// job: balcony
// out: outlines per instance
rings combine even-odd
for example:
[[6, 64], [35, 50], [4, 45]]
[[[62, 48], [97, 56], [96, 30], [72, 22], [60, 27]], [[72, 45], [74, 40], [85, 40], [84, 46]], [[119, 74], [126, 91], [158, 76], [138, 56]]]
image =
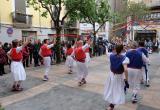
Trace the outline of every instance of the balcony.
[[12, 16], [13, 26], [17, 28], [30, 28], [32, 25], [32, 15], [29, 15], [17, 12], [12, 12]]

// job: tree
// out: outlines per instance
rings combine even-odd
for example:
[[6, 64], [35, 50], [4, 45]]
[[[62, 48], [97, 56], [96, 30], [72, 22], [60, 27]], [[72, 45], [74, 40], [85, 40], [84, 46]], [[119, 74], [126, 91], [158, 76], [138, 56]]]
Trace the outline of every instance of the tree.
[[[131, 29], [126, 31], [125, 34], [132, 35], [127, 33], [130, 33], [130, 32], [132, 33], [133, 31], [133, 25], [138, 24], [143, 21], [144, 16], [145, 16], [149, 13], [149, 9], [146, 5], [145, 3], [141, 2], [137, 2], [125, 0], [122, 2], [125, 2], [126, 5], [123, 10], [119, 12], [115, 12], [115, 20], [114, 18], [115, 23], [113, 27], [112, 34], [116, 36], [115, 33], [116, 32], [119, 30], [120, 30], [127, 27], [127, 24], [131, 26], [130, 27]], [[128, 19], [130, 16], [131, 20], [130, 18], [131, 21], [127, 21], [127, 17]]]
[[[128, 1], [130, 2], [127, 2], [127, 4], [123, 11], [120, 12], [115, 15], [117, 15], [116, 18], [116, 22], [118, 23], [122, 23], [125, 21], [123, 20], [130, 16], [134, 22], [134, 20], [137, 20], [142, 19], [145, 15], [149, 13], [149, 9], [146, 5], [146, 4], [142, 2], [138, 3], [140, 2], [137, 3], [132, 1]], [[126, 19], [125, 23], [127, 21]]]
[[[105, 0], [83, 0], [83, 2], [81, 4], [80, 8], [77, 8], [79, 9], [75, 12], [77, 13], [74, 13], [74, 17], [77, 17], [75, 18], [83, 22], [89, 23], [93, 25], [93, 31], [95, 36], [96, 34], [102, 27], [107, 21], [111, 20], [110, 6], [109, 5], [107, 1]], [[100, 25], [98, 29], [95, 29], [95, 23], [99, 23]], [[72, 18], [73, 16], [71, 15], [70, 17]]]
[[[107, 0], [84, 0], [81, 2], [81, 6], [75, 11], [74, 12], [74, 13], [69, 14], [70, 16], [71, 21], [78, 20], [81, 22], [84, 22], [92, 24], [93, 26], [94, 41], [93, 45], [95, 45], [96, 37], [97, 32], [103, 27], [106, 22], [112, 19], [111, 12], [110, 13], [110, 8], [109, 4]], [[99, 29], [96, 29], [96, 25], [94, 24], [98, 23], [101, 25], [97, 28]]]
[[[64, 22], [68, 16], [68, 15], [72, 13], [80, 6], [81, 2], [81, 0], [27, 0], [27, 3], [31, 6], [36, 10], [42, 11], [40, 12], [42, 13], [41, 16], [43, 17], [47, 17], [47, 14], [49, 14], [54, 24], [57, 36], [56, 41], [56, 47], [57, 51], [56, 53], [57, 59], [57, 63], [60, 63], [61, 61], [61, 47], [60, 43], [61, 45], [60, 39], [61, 41], [61, 37], [58, 36], [62, 33], [61, 32], [64, 24]], [[62, 14], [64, 10], [62, 9], [65, 8], [67, 7], [67, 10], [65, 10], [65, 14], [63, 16]], [[43, 9], [44, 11], [41, 10]]]

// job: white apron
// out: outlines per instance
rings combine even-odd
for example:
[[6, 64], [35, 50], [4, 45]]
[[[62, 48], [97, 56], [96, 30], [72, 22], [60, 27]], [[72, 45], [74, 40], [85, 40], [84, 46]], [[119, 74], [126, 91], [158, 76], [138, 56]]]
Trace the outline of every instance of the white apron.
[[14, 80], [15, 81], [22, 81], [26, 80], [26, 73], [24, 68], [22, 62], [18, 62], [12, 61], [11, 64], [11, 73], [13, 74]]
[[107, 80], [105, 84], [104, 98], [105, 100], [106, 101], [110, 103], [118, 105], [120, 104], [124, 104], [125, 102], [125, 98], [124, 85], [125, 87], [124, 80], [124, 75], [122, 74], [115, 74], [115, 75], [111, 72], [110, 72]]

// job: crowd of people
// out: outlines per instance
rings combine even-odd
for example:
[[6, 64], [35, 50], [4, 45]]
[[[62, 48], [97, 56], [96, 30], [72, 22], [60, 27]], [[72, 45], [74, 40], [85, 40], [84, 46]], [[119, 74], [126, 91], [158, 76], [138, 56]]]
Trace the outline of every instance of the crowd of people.
[[[132, 103], [137, 103], [138, 99], [137, 98], [140, 88], [140, 84], [143, 83], [149, 88], [149, 77], [148, 70], [149, 58], [148, 51], [145, 47], [145, 42], [139, 42], [131, 41], [127, 44], [122, 41], [122, 39], [117, 40], [113, 40], [110, 44], [108, 41], [103, 43], [99, 42], [98, 48], [100, 48], [100, 51], [94, 50], [100, 55], [106, 52], [107, 55], [110, 60], [110, 69], [109, 76], [106, 82], [105, 87], [104, 97], [105, 101], [110, 103], [108, 110], [113, 110], [115, 105], [124, 104], [125, 102], [125, 94], [129, 88], [132, 90]], [[14, 81], [12, 91], [22, 91], [23, 89], [21, 82], [26, 80], [26, 74], [24, 68], [29, 66], [33, 62], [32, 59], [34, 59], [34, 67], [40, 66], [40, 64], [44, 65], [45, 69], [43, 80], [48, 82], [49, 78], [48, 76], [53, 59], [56, 59], [56, 50], [55, 45], [57, 44], [53, 41], [51, 42], [47, 39], [45, 39], [42, 44], [40, 41], [35, 41], [33, 45], [29, 39], [27, 42], [20, 42], [17, 40], [13, 40], [11, 45], [7, 44], [0, 44], [0, 75], [5, 74], [4, 69], [4, 64], [10, 64], [11, 72], [13, 75]], [[62, 42], [61, 47], [62, 45], [61, 54], [62, 58], [66, 61], [65, 65], [67, 66], [70, 74], [73, 74], [74, 63], [76, 63], [77, 74], [78, 80], [78, 86], [82, 86], [87, 83], [86, 79], [88, 75], [88, 65], [91, 59], [92, 49], [91, 47], [92, 43], [91, 39], [84, 41], [80, 40], [69, 42]], [[7, 57], [6, 55], [7, 52]]]

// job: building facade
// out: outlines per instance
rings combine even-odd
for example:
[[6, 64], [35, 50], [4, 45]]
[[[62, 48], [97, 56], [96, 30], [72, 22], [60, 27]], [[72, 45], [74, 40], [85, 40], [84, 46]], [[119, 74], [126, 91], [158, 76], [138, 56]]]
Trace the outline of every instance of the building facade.
[[31, 7], [27, 6], [26, 0], [1, 0], [0, 3], [0, 41], [4, 43], [5, 42], [9, 42], [9, 44], [12, 40], [17, 39], [25, 41], [28, 38], [26, 37], [32, 36], [33, 39], [38, 39], [42, 40], [51, 36], [49, 35], [55, 34], [55, 30], [52, 29], [52, 23], [49, 14], [47, 18], [41, 17], [41, 13], [40, 11], [36, 11]]
[[150, 13], [145, 16], [144, 17], [143, 22], [139, 25], [133, 27], [134, 31], [133, 36], [134, 36], [134, 40], [152, 40], [154, 43], [156, 40], [160, 40], [160, 0], [139, 0], [135, 1], [137, 0], [131, 0], [134, 1], [139, 2], [143, 2], [149, 7], [150, 11]]
[[114, 12], [118, 12], [123, 10], [126, 5], [125, 3], [127, 3], [123, 1], [125, 0], [108, 0], [109, 3], [111, 7], [111, 10]]

